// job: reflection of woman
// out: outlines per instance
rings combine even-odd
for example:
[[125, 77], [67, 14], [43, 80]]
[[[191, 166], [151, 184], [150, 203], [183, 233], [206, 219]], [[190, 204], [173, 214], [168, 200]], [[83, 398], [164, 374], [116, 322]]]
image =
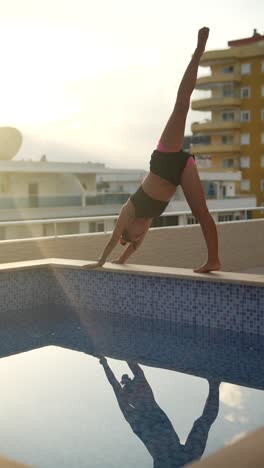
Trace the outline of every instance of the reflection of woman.
[[151, 225], [153, 218], [159, 217], [166, 208], [174, 194], [178, 185], [181, 185], [185, 196], [193, 214], [200, 222], [208, 250], [208, 258], [204, 265], [194, 270], [196, 272], [208, 272], [214, 270], [219, 270], [221, 266], [218, 255], [218, 242], [216, 226], [213, 219], [208, 210], [203, 190], [194, 160], [194, 156], [182, 150], [184, 139], [185, 122], [189, 108], [191, 94], [195, 86], [200, 59], [204, 51], [210, 30], [206, 27], [199, 30], [197, 46], [180, 84], [174, 109], [165, 127], [156, 150], [152, 154], [150, 164], [150, 171], [135, 194], [131, 196], [122, 209], [110, 239], [104, 249], [100, 258], [97, 263], [84, 266], [87, 268], [92, 268], [103, 265], [119, 241], [123, 245], [129, 244], [125, 251], [115, 263], [125, 263], [128, 258], [141, 245], [147, 232]]
[[196, 420], [188, 437], [185, 444], [181, 444], [179, 439], [169, 419], [156, 402], [151, 388], [145, 377], [144, 373], [137, 363], [127, 362], [127, 363], [134, 375], [133, 380], [126, 374], [122, 376], [121, 383], [117, 380], [104, 357], [101, 357], [100, 362], [102, 365], [109, 382], [114, 390], [119, 406], [125, 418], [130, 425], [133, 431], [142, 441], [153, 458], [154, 468], [173, 468], [180, 467], [195, 460], [200, 458], [204, 452], [210, 428], [217, 416], [219, 408], [219, 389], [220, 381], [209, 381], [209, 393], [202, 416]]

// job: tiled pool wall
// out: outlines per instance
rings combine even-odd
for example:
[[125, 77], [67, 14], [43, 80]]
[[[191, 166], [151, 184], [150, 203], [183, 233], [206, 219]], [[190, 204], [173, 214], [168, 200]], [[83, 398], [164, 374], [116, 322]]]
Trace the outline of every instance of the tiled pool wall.
[[36, 318], [38, 311], [38, 307], [44, 305], [62, 306], [66, 308], [83, 310], [83, 316], [87, 312], [105, 313], [164, 320], [173, 323], [187, 324], [255, 334], [264, 335], [264, 287], [258, 286], [212, 281], [153, 276], [105, 271], [42, 267], [28, 270], [5, 271], [0, 273], [1, 311], [12, 310], [19, 310], [31, 307], [36, 309]]
[[52, 302], [55, 295], [56, 284], [52, 280], [51, 272], [47, 269], [18, 270], [10, 271], [0, 271], [0, 293], [1, 297], [0, 304], [0, 313], [4, 312], [7, 310], [13, 311], [14, 310], [19, 310], [22, 308], [27, 308], [32, 306], [38, 308], [38, 306]]

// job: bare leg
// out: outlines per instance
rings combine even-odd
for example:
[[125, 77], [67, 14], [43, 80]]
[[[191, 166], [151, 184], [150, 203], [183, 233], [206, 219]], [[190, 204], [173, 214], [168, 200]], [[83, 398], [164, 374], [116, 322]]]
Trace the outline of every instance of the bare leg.
[[205, 405], [202, 415], [194, 422], [192, 429], [189, 435], [185, 444], [186, 451], [190, 456], [196, 454], [195, 458], [201, 458], [204, 452], [206, 445], [208, 437], [209, 432], [212, 425], [216, 419], [218, 415], [219, 409], [219, 387], [221, 382], [216, 380], [217, 381], [209, 380], [209, 394], [207, 399]]
[[183, 145], [186, 119], [190, 103], [190, 98], [196, 83], [197, 75], [200, 59], [204, 51], [209, 33], [209, 28], [203, 28], [199, 30], [197, 47], [195, 50], [191, 60], [184, 74], [178, 90], [176, 102], [172, 113], [161, 136], [160, 141], [168, 150], [175, 151], [181, 150]]
[[218, 237], [215, 223], [207, 208], [206, 201], [196, 165], [194, 164], [184, 170], [181, 179], [181, 184], [184, 194], [194, 216], [198, 219], [206, 242], [208, 253], [208, 258], [206, 263], [199, 268], [193, 270], [195, 271], [193, 272], [202, 273], [220, 269], [221, 265], [218, 254]]

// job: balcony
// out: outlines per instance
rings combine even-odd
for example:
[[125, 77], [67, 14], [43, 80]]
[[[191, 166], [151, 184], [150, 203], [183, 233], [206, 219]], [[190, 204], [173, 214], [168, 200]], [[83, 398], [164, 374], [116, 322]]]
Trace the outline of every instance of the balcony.
[[247, 47], [231, 47], [227, 49], [206, 51], [203, 55], [200, 61], [200, 65], [205, 67], [217, 64], [233, 64], [233, 63], [249, 57], [263, 57], [263, 49], [260, 45], [254, 44], [256, 45], [251, 45]]
[[211, 181], [216, 182], [214, 181], [229, 182], [237, 182], [241, 181], [242, 176], [240, 171], [232, 169], [218, 171], [217, 172], [215, 168], [211, 168], [206, 170], [202, 170], [204, 169], [199, 170], [199, 174], [201, 181]]
[[191, 145], [190, 152], [194, 154], [208, 154], [217, 153], [221, 154], [232, 153], [232, 154], [236, 153], [240, 153], [240, 145], [238, 144], [209, 144], [207, 145]]
[[240, 74], [236, 73], [215, 73], [207, 76], [203, 76], [197, 79], [196, 85], [195, 87], [196, 89], [205, 90], [209, 90], [213, 88], [220, 87], [223, 85], [238, 83], [242, 80]]
[[[65, 196], [67, 195], [55, 195], [43, 196], [45, 195], [36, 196], [20, 197], [17, 195], [13, 196], [9, 195], [3, 196], [0, 199], [0, 209], [8, 210], [13, 209], [40, 208], [53, 208], [76, 207], [82, 207], [82, 199], [81, 195]], [[127, 193], [96, 193], [98, 194], [85, 196], [85, 206], [104, 205], [123, 205], [131, 195]]]
[[210, 111], [216, 109], [230, 109], [236, 107], [240, 107], [241, 105], [241, 99], [237, 97], [226, 97], [220, 96], [222, 97], [213, 97], [197, 100], [193, 100], [191, 104], [191, 106], [192, 110], [203, 111]]
[[207, 120], [209, 121], [199, 122], [194, 122], [191, 127], [192, 132], [193, 134], [198, 133], [206, 133], [211, 132], [211, 133], [224, 131], [229, 130], [239, 130], [241, 126], [241, 122], [238, 120], [229, 121], [217, 120]]

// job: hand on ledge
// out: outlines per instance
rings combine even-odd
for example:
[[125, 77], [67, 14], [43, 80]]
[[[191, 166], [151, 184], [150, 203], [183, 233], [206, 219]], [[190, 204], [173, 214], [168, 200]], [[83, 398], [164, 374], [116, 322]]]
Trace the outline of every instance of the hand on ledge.
[[96, 262], [87, 264], [86, 264], [82, 266], [82, 269], [93, 269], [97, 268], [102, 267], [103, 263], [99, 261]]

